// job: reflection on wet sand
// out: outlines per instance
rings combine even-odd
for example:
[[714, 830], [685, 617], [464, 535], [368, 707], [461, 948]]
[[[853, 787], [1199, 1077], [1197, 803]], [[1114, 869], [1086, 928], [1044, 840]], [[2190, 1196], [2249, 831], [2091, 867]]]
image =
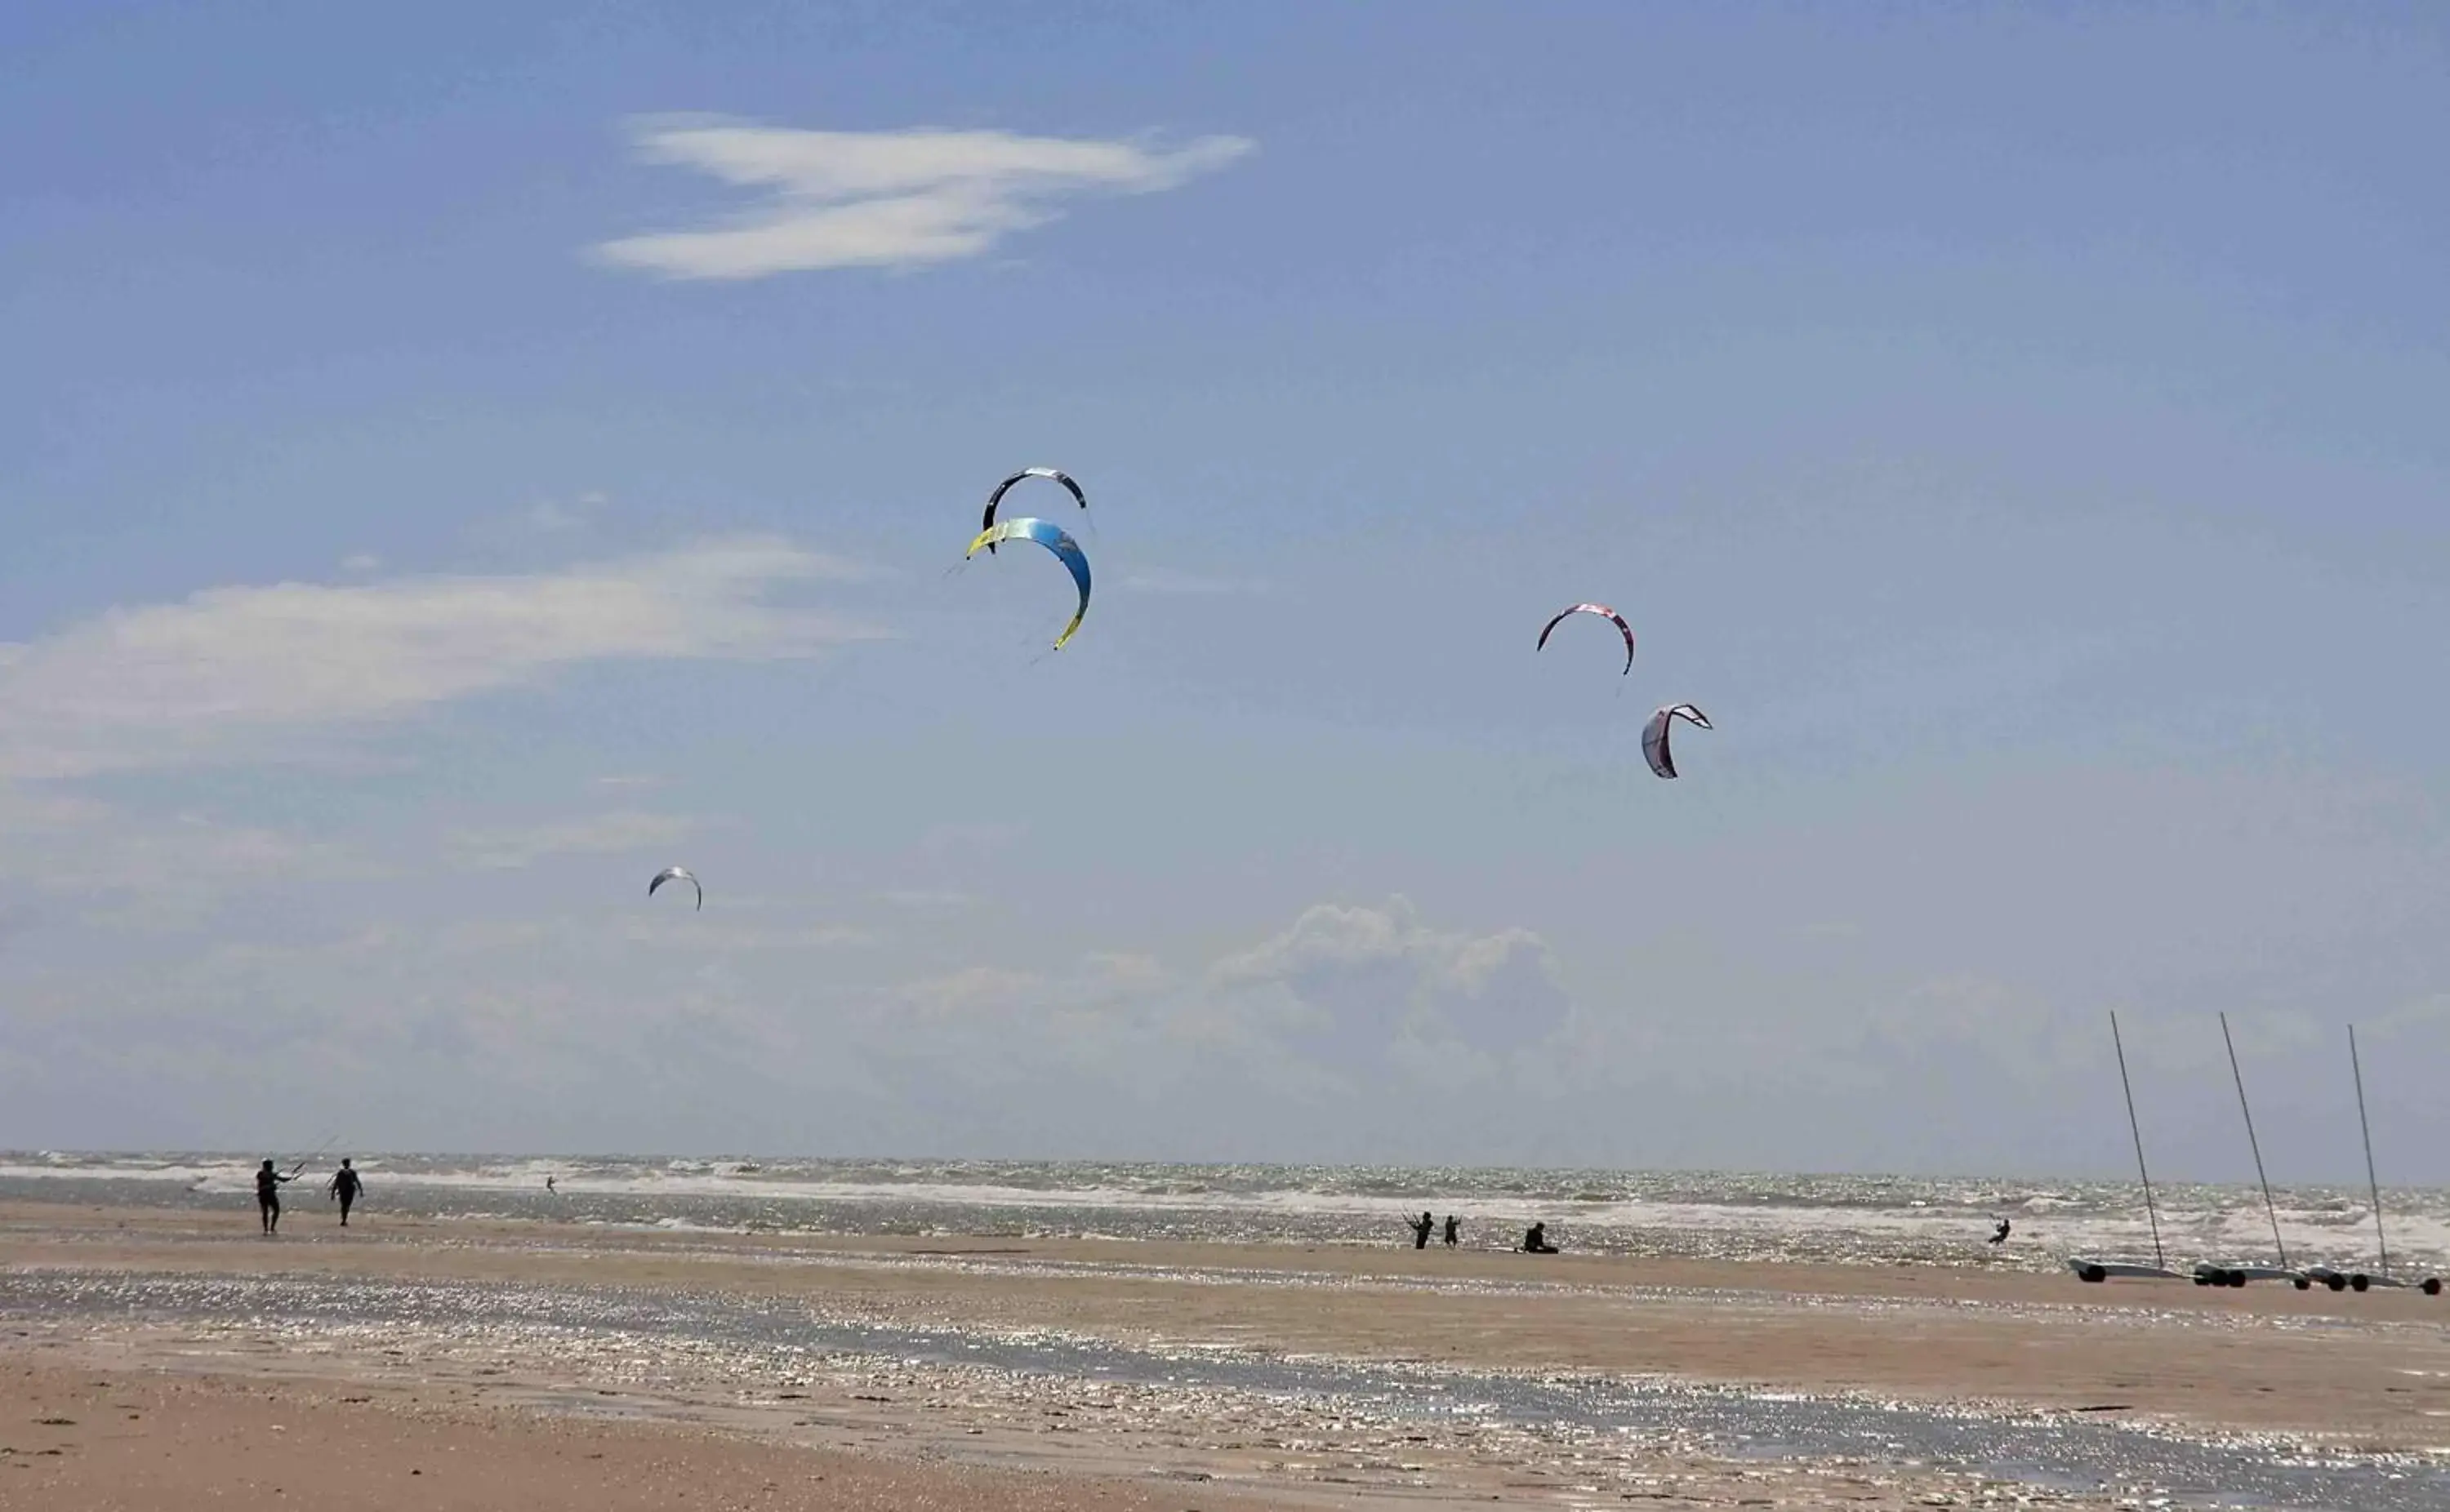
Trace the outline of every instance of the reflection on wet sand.
[[[2437, 1326], [2276, 1310], [2313, 1301], [2266, 1294], [2248, 1311], [2181, 1289], [2158, 1302], [2021, 1278], [2032, 1294], [1953, 1295], [1929, 1275], [1852, 1295], [1613, 1284], [1622, 1261], [1542, 1280], [1522, 1274], [1405, 1276], [1349, 1253], [1256, 1264], [1250, 1251], [1200, 1246], [1111, 1246], [1032, 1256], [1008, 1244], [911, 1246], [940, 1253], [819, 1251], [689, 1237], [647, 1243], [518, 1226], [423, 1225], [376, 1240], [235, 1245], [199, 1230], [35, 1227], [19, 1212], [0, 1250], [13, 1265], [0, 1297], [8, 1347], [157, 1368], [413, 1386], [549, 1413], [656, 1419], [895, 1457], [1198, 1481], [1253, 1492], [1584, 1502], [1695, 1498], [1780, 1505], [2110, 1504], [2123, 1499], [2392, 1510], [2450, 1506], [2450, 1485], [2419, 1438], [2376, 1420], [2169, 1413], [2190, 1349], [2209, 1360], [2265, 1358], [2280, 1373], [2399, 1360], [2409, 1387], [2436, 1395], [2450, 1354]], [[1634, 1367], [1589, 1338], [1602, 1319], [1680, 1363], [1675, 1321], [1723, 1335], [1750, 1384]], [[1834, 1387], [1827, 1359], [1880, 1348], [1943, 1361], [1962, 1382], [1954, 1394]], [[2065, 1399], [2072, 1384], [2108, 1384], [2126, 1361], [2171, 1361], [2124, 1398]], [[2051, 1361], [2101, 1350], [2108, 1373], [2051, 1380]], [[1390, 1310], [1404, 1323], [1384, 1336], [1351, 1323]]]

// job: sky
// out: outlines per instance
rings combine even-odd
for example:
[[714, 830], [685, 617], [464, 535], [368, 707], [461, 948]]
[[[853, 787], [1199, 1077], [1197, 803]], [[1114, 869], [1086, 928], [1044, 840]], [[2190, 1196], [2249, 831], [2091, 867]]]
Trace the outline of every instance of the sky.
[[[431, 4], [407, 18], [294, 3], [190, 7], [31, 1], [0, 16], [0, 1145], [27, 1148], [354, 1148], [1470, 1163], [2118, 1176], [2132, 1166], [2109, 1024], [2119, 1014], [2156, 1175], [2251, 1180], [2217, 1014], [2227, 1014], [2275, 1181], [2362, 1176], [2344, 1026], [2357, 1023], [2383, 1180], [2450, 1182], [2450, 708], [2439, 696], [2450, 604], [2450, 203], [2438, 190], [2450, 23], [2437, 7]], [[1024, 465], [1068, 469], [1091, 509], [1035, 480], [1005, 501], [1073, 529], [1098, 573], [1085, 627], [1055, 654], [1072, 587], [1035, 548], [962, 558], [988, 489]], [[1638, 748], [1651, 708], [1689, 699], [1711, 715], [1660, 782]], [[1547, 616], [1585, 599], [1624, 611], [1640, 652], [1585, 615], [1533, 650]], [[705, 909], [645, 881], [677, 863], [704, 880]]]

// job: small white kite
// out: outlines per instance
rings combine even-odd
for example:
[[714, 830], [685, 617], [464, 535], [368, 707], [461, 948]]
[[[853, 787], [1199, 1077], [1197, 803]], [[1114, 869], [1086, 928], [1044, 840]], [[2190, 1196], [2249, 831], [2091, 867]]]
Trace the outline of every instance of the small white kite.
[[701, 911], [703, 907], [703, 886], [690, 871], [684, 867], [675, 865], [665, 868], [653, 877], [648, 887], [648, 894], [651, 898], [665, 882], [685, 881], [690, 883], [696, 894], [696, 908]]

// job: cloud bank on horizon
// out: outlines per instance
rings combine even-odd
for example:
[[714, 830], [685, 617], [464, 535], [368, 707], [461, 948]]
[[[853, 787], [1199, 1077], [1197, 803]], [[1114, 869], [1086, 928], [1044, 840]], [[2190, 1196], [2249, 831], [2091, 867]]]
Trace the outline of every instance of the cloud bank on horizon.
[[1062, 202], [1094, 195], [1137, 195], [1175, 188], [1244, 157], [1255, 145], [1241, 136], [1207, 136], [1170, 149], [1131, 142], [1033, 137], [994, 130], [828, 131], [710, 121], [669, 121], [643, 125], [636, 133], [640, 157], [651, 163], [693, 167], [733, 185], [768, 191], [768, 204], [708, 228], [629, 236], [599, 244], [597, 255], [615, 264], [685, 280], [747, 280], [783, 273], [859, 266], [912, 267], [982, 256], [1009, 236], [1057, 219]]

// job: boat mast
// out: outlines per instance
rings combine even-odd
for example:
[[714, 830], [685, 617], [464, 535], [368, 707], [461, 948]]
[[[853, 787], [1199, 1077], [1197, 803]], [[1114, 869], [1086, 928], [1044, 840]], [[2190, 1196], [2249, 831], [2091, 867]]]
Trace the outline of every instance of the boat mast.
[[2155, 1266], [2166, 1270], [2166, 1262], [2153, 1197], [2140, 1134], [2140, 1123], [2137, 1118], [2116, 1016], [2113, 1009], [2110, 1015], [2113, 1032], [2113, 1037], [2139, 1169], [2155, 1250]]
[[2377, 1233], [2379, 1261], [2378, 1270], [2386, 1276], [2389, 1270], [2380, 1198], [2362, 1080], [2361, 1064], [2358, 1054], [2353, 1023], [2348, 1025], [2348, 1037], [2366, 1162]]
[[2287, 1261], [2272, 1198], [2255, 1134], [2231, 1036], [2225, 1012], [2219, 1017], [2248, 1136], [2273, 1234], [2281, 1268], [2287, 1270]]

